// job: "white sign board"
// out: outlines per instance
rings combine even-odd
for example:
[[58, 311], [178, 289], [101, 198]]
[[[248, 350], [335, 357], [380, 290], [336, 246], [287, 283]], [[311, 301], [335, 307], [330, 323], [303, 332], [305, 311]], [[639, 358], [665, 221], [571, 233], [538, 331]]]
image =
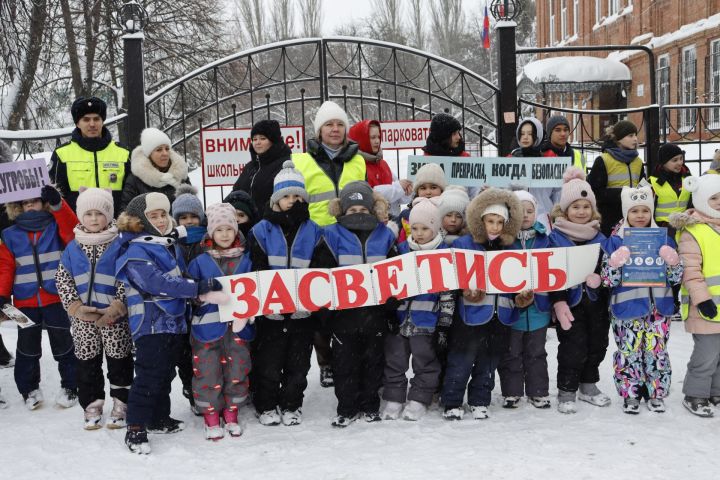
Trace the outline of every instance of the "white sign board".
[[421, 148], [425, 146], [430, 127], [431, 120], [410, 120], [406, 121], [390, 121], [381, 123], [382, 136], [381, 141], [381, 145], [383, 150], [406, 149]]

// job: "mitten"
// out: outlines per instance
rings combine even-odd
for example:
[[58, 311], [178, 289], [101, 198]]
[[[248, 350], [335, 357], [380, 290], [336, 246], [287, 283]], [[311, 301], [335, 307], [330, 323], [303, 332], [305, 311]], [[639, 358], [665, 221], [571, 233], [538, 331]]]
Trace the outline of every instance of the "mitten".
[[229, 295], [221, 291], [212, 291], [198, 296], [201, 302], [214, 304], [223, 305], [229, 302], [231, 298]]
[[624, 246], [621, 246], [611, 254], [609, 261], [609, 265], [614, 268], [619, 268], [623, 266], [629, 258], [631, 253], [628, 247]]
[[534, 299], [534, 292], [531, 290], [526, 290], [521, 292], [515, 296], [515, 303], [516, 307], [521, 308], [525, 308], [529, 306], [533, 303]]
[[463, 297], [467, 300], [471, 302], [476, 302], [474, 303], [481, 302], [485, 298], [486, 292], [482, 290], [465, 289], [463, 292]]
[[713, 300], [706, 300], [697, 305], [697, 309], [699, 310], [703, 317], [711, 319], [717, 315], [717, 307]]
[[53, 186], [49, 185], [44, 185], [41, 190], [41, 199], [43, 203], [48, 203], [50, 206], [55, 207], [59, 206], [62, 202], [62, 197], [60, 193]]
[[93, 323], [97, 322], [102, 316], [100, 313], [97, 313], [97, 308], [83, 305], [78, 308], [74, 317], [82, 321]]
[[560, 301], [553, 305], [554, 312], [557, 320], [560, 324], [563, 330], [569, 330], [572, 326], [572, 322], [575, 320], [568, 305], [566, 301]]
[[222, 291], [222, 285], [217, 279], [213, 278], [211, 279], [201, 280], [198, 284], [198, 296], [206, 294], [212, 291]]
[[97, 313], [102, 314], [102, 317], [95, 322], [98, 327], [108, 326], [114, 324], [119, 319], [127, 315], [127, 309], [124, 303], [120, 300], [114, 299], [108, 307], [101, 309], [97, 309]]
[[659, 253], [660, 257], [664, 260], [667, 265], [672, 266], [676, 266], [680, 261], [679, 255], [675, 249], [667, 245], [664, 245], [660, 248]]
[[594, 289], [598, 288], [601, 284], [601, 278], [598, 274], [594, 273], [590, 273], [586, 278], [585, 282], [588, 287]]
[[232, 323], [232, 330], [234, 333], [238, 333], [242, 331], [248, 323], [248, 319], [234, 319]]
[[395, 312], [402, 303], [403, 302], [399, 300], [395, 297], [390, 296], [383, 305], [384, 309], [389, 312]]

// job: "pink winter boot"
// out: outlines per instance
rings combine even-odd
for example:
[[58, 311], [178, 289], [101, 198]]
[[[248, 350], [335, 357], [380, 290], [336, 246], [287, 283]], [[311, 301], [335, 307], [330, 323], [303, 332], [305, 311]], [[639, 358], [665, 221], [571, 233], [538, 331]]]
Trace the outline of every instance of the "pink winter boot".
[[220, 417], [218, 411], [212, 411], [204, 414], [204, 427], [205, 431], [206, 439], [216, 441], [222, 439], [224, 436], [224, 432], [220, 424]]
[[225, 428], [232, 437], [238, 437], [242, 435], [243, 431], [241, 426], [238, 421], [238, 410], [233, 408], [223, 409], [223, 416], [225, 423]]

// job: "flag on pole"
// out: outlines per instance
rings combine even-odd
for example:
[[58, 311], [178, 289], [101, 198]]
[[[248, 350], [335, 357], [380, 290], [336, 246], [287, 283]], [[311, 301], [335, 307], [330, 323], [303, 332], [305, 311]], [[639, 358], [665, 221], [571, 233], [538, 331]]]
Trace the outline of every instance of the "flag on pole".
[[487, 3], [485, 4], [484, 13], [483, 28], [481, 37], [482, 39], [484, 49], [490, 49], [490, 24], [488, 12]]

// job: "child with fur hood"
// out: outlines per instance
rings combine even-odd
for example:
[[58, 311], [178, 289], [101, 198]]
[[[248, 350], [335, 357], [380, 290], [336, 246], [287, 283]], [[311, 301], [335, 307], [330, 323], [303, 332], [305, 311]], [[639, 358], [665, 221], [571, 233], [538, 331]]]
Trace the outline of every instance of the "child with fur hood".
[[[549, 299], [547, 293], [535, 293], [526, 290], [515, 303], [519, 319], [511, 325], [509, 348], [498, 367], [504, 408], [517, 408], [522, 395], [527, 395], [529, 402], [536, 408], [547, 408], [551, 407], [548, 395], [549, 384], [547, 354], [545, 347], [547, 331], [551, 316]], [[551, 247], [544, 225], [537, 219], [538, 202], [532, 194], [524, 190], [519, 190], [514, 192], [520, 201], [523, 213], [523, 221], [512, 248], [517, 250], [526, 249], [538, 249]], [[531, 303], [526, 306], [520, 306], [527, 302]]]
[[70, 316], [72, 325], [71, 329], [77, 360], [77, 376], [79, 403], [84, 410], [85, 430], [93, 430], [101, 428], [105, 394], [103, 375], [103, 350], [106, 358], [113, 407], [106, 425], [110, 429], [124, 429], [129, 391], [133, 376], [132, 341], [127, 320], [124, 287], [116, 281], [115, 272], [116, 262], [119, 254], [118, 231], [114, 218], [114, 203], [110, 189], [88, 188], [82, 187], [75, 203], [80, 223], [74, 229], [74, 239], [64, 251], [55, 276], [63, 306]]
[[[380, 399], [378, 392], [382, 384], [384, 361], [383, 351], [385, 335], [399, 302], [390, 300], [383, 305], [364, 307], [334, 312], [329, 322], [332, 338], [334, 385], [335, 393], [338, 400], [337, 415], [332, 422], [333, 427], [344, 428], [357, 419], [362, 417], [368, 423], [382, 420], [379, 413]], [[326, 267], [331, 268], [355, 265], [360, 260], [367, 264], [396, 256], [395, 236], [382, 221], [388, 209], [388, 203], [380, 194], [373, 192], [368, 183], [358, 181], [347, 184], [341, 191], [339, 198], [329, 203], [330, 213], [338, 219], [336, 224], [325, 227], [324, 240], [332, 256], [332, 260]]]
[[220, 282], [212, 278], [198, 282], [184, 277], [186, 266], [175, 238], [169, 200], [164, 194], [152, 192], [140, 195], [132, 200], [118, 219], [121, 252], [116, 265], [116, 277], [125, 285], [130, 329], [135, 347], [135, 373], [128, 399], [126, 445], [132, 453], [149, 454], [150, 450], [147, 433], [173, 433], [184, 429], [184, 423], [170, 417], [170, 397], [171, 383], [187, 330], [187, 317], [190, 312], [188, 300], [222, 289]]
[[55, 278], [55, 274], [63, 250], [74, 238], [73, 228], [78, 224], [77, 216], [53, 186], [47, 185], [41, 189], [41, 197], [5, 204], [8, 217], [15, 224], [2, 231], [2, 243], [0, 247], [0, 306], [10, 302], [11, 294], [13, 305], [33, 321], [35, 325], [18, 329], [17, 347], [14, 375], [17, 387], [28, 409], [34, 410], [44, 401], [40, 387], [40, 358], [42, 354], [42, 329], [47, 330], [54, 358], [58, 363], [61, 381], [61, 388], [55, 400], [56, 405], [66, 408], [74, 406], [77, 402], [76, 360], [68, 315], [63, 309]]
[[[495, 371], [503, 355], [507, 352], [510, 333], [509, 325], [517, 320], [517, 313], [514, 308], [516, 296], [505, 294], [487, 294], [481, 290], [464, 290], [457, 306], [459, 314], [454, 320], [450, 331], [447, 364], [441, 398], [444, 408], [443, 417], [447, 420], [461, 420], [464, 414], [463, 401], [467, 385], [468, 404], [474, 419], [487, 419], [494, 383]], [[452, 244], [453, 248], [483, 251], [504, 250], [512, 245], [520, 229], [523, 218], [520, 202], [512, 192], [489, 187], [472, 200], [467, 209], [467, 216], [470, 233], [461, 237]]]
[[675, 249], [675, 241], [669, 237], [659, 251], [659, 255], [666, 265], [666, 285], [662, 287], [630, 287], [622, 285], [622, 268], [630, 257], [630, 249], [624, 245], [625, 228], [658, 228], [653, 217], [654, 201], [652, 187], [646, 186], [639, 188], [623, 187], [621, 194], [623, 223], [613, 235], [604, 242], [603, 265], [601, 275], [604, 285], [611, 288], [610, 306], [611, 324], [618, 349], [614, 356], [614, 378], [617, 391], [624, 398], [623, 411], [629, 414], [638, 414], [641, 398], [646, 397], [648, 410], [659, 413], [665, 411], [664, 398], [670, 393], [671, 371], [667, 348], [671, 318], [675, 311], [673, 286], [679, 284], [683, 274], [683, 266]]
[[[194, 373], [192, 384], [195, 403], [204, 415], [205, 435], [208, 440], [218, 440], [224, 437], [221, 415], [225, 430], [234, 438], [244, 433], [238, 421], [238, 409], [248, 397], [248, 376], [251, 366], [248, 342], [254, 337], [254, 327], [245, 320], [235, 320], [231, 325], [220, 320], [216, 303], [229, 301], [229, 296], [221, 292], [212, 292], [205, 295], [204, 302], [195, 309], [192, 321], [190, 338]], [[188, 269], [190, 276], [200, 281], [211, 280], [216, 277], [246, 273], [252, 270], [249, 257], [246, 253], [244, 236], [239, 232], [234, 207], [226, 202], [209, 206], [207, 212], [208, 226], [207, 230], [206, 251], [191, 262]]]
[[[381, 415], [383, 419], [397, 419], [402, 415], [405, 420], [416, 421], [423, 417], [438, 388], [441, 367], [436, 350], [444, 350], [447, 345], [447, 335], [455, 307], [455, 300], [452, 291], [419, 295], [405, 299], [397, 309], [396, 316], [389, 321], [390, 332], [385, 341], [385, 362], [383, 398], [386, 404]], [[437, 206], [440, 202], [438, 198], [421, 198], [414, 199], [409, 218], [411, 236], [397, 247], [400, 254], [447, 248], [440, 233], [441, 220]], [[406, 374], [412, 357], [413, 376], [408, 392], [408, 380]]]
[[681, 214], [673, 214], [670, 218], [671, 225], [677, 229], [679, 236], [679, 253], [685, 266], [681, 291], [681, 312], [686, 331], [693, 334], [694, 345], [683, 384], [684, 406], [693, 414], [704, 417], [714, 416], [714, 407], [720, 405], [720, 367], [718, 363], [720, 356], [720, 320], [717, 307], [720, 295], [720, 271], [717, 258], [720, 229], [720, 175], [711, 174], [700, 177], [687, 177], [683, 186], [692, 193], [693, 208]]
[[[610, 398], [599, 390], [596, 384], [599, 380], [599, 366], [605, 356], [608, 344], [609, 317], [607, 309], [608, 302], [606, 290], [598, 290], [601, 284], [600, 273], [602, 255], [601, 250], [595, 272], [586, 277], [586, 282], [566, 290], [549, 293], [554, 314], [561, 328], [556, 330], [559, 342], [557, 355], [558, 363], [557, 381], [558, 391], [558, 410], [562, 413], [576, 413], [576, 396], [579, 388], [579, 399], [600, 407], [610, 405]], [[590, 244], [601, 244], [606, 238], [600, 231], [600, 215], [597, 209], [595, 196], [582, 171], [575, 167], [570, 167], [565, 171], [560, 200], [551, 213], [553, 224], [550, 240], [554, 247], [569, 247]]]

